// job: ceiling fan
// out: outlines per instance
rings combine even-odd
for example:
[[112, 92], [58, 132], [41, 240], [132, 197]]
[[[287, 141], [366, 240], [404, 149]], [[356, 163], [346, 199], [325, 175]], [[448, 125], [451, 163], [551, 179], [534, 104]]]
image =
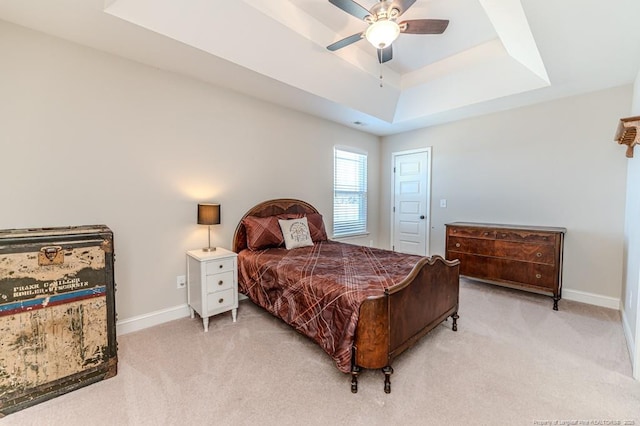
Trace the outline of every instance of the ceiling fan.
[[416, 0], [380, 0], [369, 10], [352, 0], [329, 0], [329, 2], [346, 12], [364, 21], [369, 25], [365, 31], [351, 35], [328, 46], [328, 50], [335, 51], [365, 38], [377, 49], [378, 60], [381, 64], [392, 59], [392, 42], [396, 40], [400, 33], [411, 34], [442, 34], [447, 28], [449, 21], [440, 19], [429, 19], [407, 20], [399, 23], [395, 21], [410, 7], [414, 4]]

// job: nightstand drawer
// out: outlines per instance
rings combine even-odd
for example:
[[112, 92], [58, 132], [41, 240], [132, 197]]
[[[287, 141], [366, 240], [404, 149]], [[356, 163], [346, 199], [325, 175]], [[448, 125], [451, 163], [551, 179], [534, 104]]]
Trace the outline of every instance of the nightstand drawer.
[[207, 276], [207, 293], [211, 293], [224, 290], [231, 289], [234, 284], [234, 275], [233, 271], [230, 271], [221, 273]]
[[206, 262], [206, 274], [208, 275], [220, 273], [222, 272], [233, 271], [234, 267], [234, 258], [227, 258], [223, 259], [218, 259]]
[[232, 306], [234, 303], [234, 289], [229, 289], [223, 291], [212, 293], [207, 296], [207, 299], [209, 311], [213, 311], [222, 308]]

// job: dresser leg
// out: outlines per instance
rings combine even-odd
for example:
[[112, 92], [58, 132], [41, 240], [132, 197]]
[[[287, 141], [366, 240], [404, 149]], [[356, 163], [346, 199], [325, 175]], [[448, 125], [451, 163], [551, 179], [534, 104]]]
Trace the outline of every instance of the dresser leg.
[[452, 316], [451, 316], [453, 320], [452, 329], [453, 331], [457, 331], [457, 320], [459, 317], [459, 316], [456, 311]]
[[209, 318], [207, 317], [203, 317], [202, 319], [204, 328], [204, 332], [208, 332], [209, 324]]
[[191, 307], [189, 307], [190, 311], [190, 317], [192, 320], [195, 316], [195, 312], [193, 308]]
[[554, 301], [553, 306], [553, 310], [558, 311], [558, 304], [559, 298], [558, 296], [554, 296], [553, 299]]
[[237, 309], [232, 309], [232, 319], [235, 324], [237, 317]]

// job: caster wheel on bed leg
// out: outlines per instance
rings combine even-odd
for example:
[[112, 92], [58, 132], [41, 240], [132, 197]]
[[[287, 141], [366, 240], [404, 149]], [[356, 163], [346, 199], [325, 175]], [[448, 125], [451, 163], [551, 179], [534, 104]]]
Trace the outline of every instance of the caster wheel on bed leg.
[[453, 331], [457, 331], [457, 320], [459, 317], [460, 316], [456, 313], [455, 312], [452, 316], [453, 322], [452, 329]]
[[352, 375], [351, 384], [351, 392], [353, 393], [357, 393], [358, 389], [358, 376], [361, 370], [361, 368], [357, 366], [352, 366], [351, 375]]
[[382, 369], [382, 370], [385, 375], [384, 388], [385, 393], [390, 393], [391, 391], [390, 377], [393, 372], [393, 368], [391, 366], [387, 366]]

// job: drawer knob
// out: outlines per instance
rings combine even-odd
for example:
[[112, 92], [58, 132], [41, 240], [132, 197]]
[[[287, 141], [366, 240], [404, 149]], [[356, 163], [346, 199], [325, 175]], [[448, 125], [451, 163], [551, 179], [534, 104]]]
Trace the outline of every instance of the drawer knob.
[[221, 297], [218, 301], [219, 304], [222, 304], [224, 301], [223, 297], [222, 299]]
[[456, 247], [460, 247], [462, 245], [460, 243], [456, 243], [455, 245]]
[[220, 269], [224, 267], [223, 266], [221, 263], [219, 266]]
[[540, 274], [536, 274], [536, 278], [539, 279], [543, 276]]
[[221, 279], [218, 283], [218, 285], [223, 285], [224, 281], [222, 280]]
[[483, 235], [486, 236], [488, 235], [488, 232], [484, 232]]
[[537, 252], [539, 253], [536, 253], [537, 258], [538, 257], [542, 257], [542, 253], [541, 252]]
[[500, 235], [504, 238], [508, 235], [506, 234], [504, 234], [504, 233]]

